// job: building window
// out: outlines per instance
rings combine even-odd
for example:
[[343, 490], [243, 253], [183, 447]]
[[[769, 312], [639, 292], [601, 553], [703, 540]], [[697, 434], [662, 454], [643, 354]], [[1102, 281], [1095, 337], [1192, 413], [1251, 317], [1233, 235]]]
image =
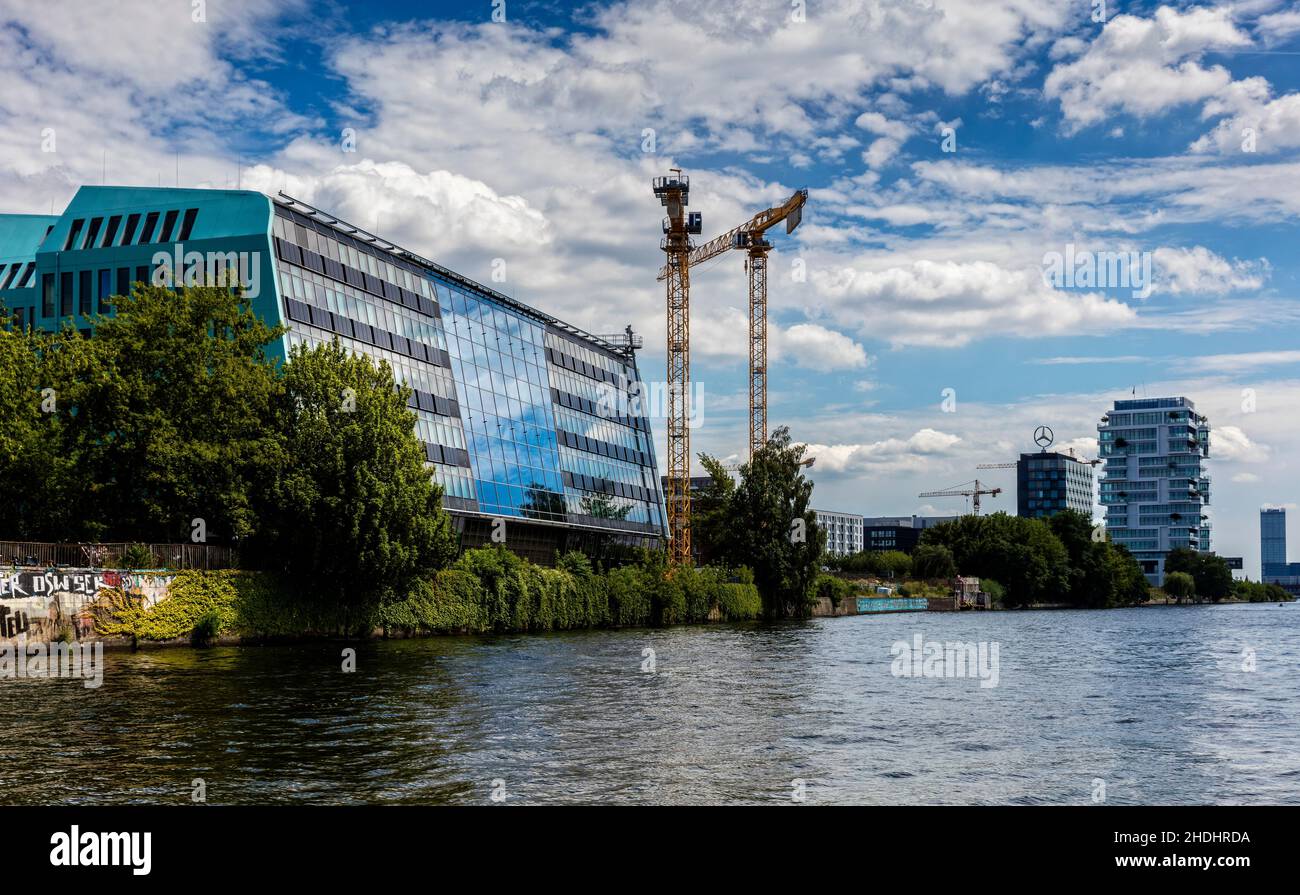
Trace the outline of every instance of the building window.
[[146, 285], [150, 284], [149, 269], [147, 266], [139, 266], [135, 268], [135, 275], [134, 282], [139, 282]]
[[117, 269], [117, 285], [116, 294], [120, 296], [128, 296], [131, 291], [131, 285], [130, 268], [123, 267]]
[[42, 302], [42, 315], [45, 317], [53, 317], [55, 312], [55, 281], [54, 274], [42, 274], [41, 282]]
[[109, 299], [112, 293], [112, 281], [113, 271], [110, 269], [103, 269], [99, 271], [98, 310], [99, 315], [108, 313]]
[[76, 219], [71, 224], [68, 237], [65, 243], [64, 251], [71, 250], [84, 225], [84, 219]]
[[31, 283], [34, 274], [35, 262], [29, 262], [22, 276], [17, 284], [17, 288], [27, 288]]
[[88, 316], [92, 310], [93, 271], [89, 270], [82, 270], [79, 275], [79, 311], [81, 315]]
[[170, 241], [175, 225], [178, 214], [178, 210], [171, 210], [165, 213], [162, 230], [159, 236], [158, 242], [164, 243]]
[[138, 213], [133, 213], [128, 216], [122, 240], [121, 245], [128, 246], [132, 244], [132, 240], [139, 225], [141, 215]]
[[96, 240], [103, 222], [103, 218], [97, 217], [92, 219], [88, 228], [86, 238], [82, 248], [87, 249], [94, 248]]
[[64, 272], [60, 273], [59, 294], [60, 316], [69, 317], [73, 315], [74, 301], [74, 276], [72, 272]]
[[105, 232], [101, 247], [109, 247], [114, 244], [114, 240], [121, 222], [121, 215], [113, 215], [109, 220]]
[[180, 234], [178, 238], [182, 242], [190, 238], [197, 215], [198, 209], [191, 208], [186, 210], [183, 220]]
[[151, 212], [147, 214], [144, 225], [141, 231], [138, 244], [146, 244], [152, 242], [152, 235], [158, 221], [159, 216], [159, 212]]

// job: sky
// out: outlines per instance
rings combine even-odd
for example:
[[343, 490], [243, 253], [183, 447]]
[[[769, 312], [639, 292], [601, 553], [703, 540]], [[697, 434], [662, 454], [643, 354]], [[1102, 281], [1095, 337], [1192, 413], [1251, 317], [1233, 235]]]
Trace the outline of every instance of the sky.
[[[1300, 5], [1273, 0], [1185, 3], [1018, 0], [709, 0], [581, 3], [286, 0], [0, 0], [0, 211], [57, 213], [82, 183], [283, 190], [593, 333], [619, 332], [630, 323], [646, 340], [638, 362], [647, 381], [663, 381], [665, 316], [659, 207], [650, 179], [683, 167], [708, 238], [807, 187], [804, 221], [792, 235], [776, 230], [770, 264], [769, 420], [810, 446], [815, 506], [867, 515], [949, 514], [966, 510], [962, 500], [917, 497], [976, 478], [1009, 489], [984, 506], [1014, 512], [1014, 470], [976, 470], [1033, 449], [1034, 427], [1050, 425], [1060, 447], [1095, 458], [1097, 420], [1116, 398], [1186, 395], [1211, 419], [1214, 548], [1259, 575], [1258, 508], [1296, 505], [1300, 494], [1300, 266], [1293, 244], [1300, 207]], [[692, 271], [692, 375], [700, 397], [691, 450], [737, 460], [747, 448], [746, 274], [738, 251]], [[1053, 277], [1052, 254], [1127, 253], [1137, 281]], [[1300, 560], [1300, 519], [1292, 519], [1291, 556]], [[664, 462], [663, 420], [652, 420]]]

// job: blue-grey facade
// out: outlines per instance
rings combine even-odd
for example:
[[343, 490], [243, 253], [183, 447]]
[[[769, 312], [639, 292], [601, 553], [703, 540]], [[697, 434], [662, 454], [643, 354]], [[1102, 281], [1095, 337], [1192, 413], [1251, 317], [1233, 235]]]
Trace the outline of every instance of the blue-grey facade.
[[1170, 550], [1181, 547], [1210, 553], [1210, 523], [1206, 508], [1210, 502], [1210, 479], [1203, 464], [1210, 454], [1210, 427], [1207, 417], [1197, 413], [1193, 401], [1184, 397], [1118, 400], [1098, 425], [1100, 455], [1105, 463], [1099, 498], [1106, 511], [1106, 528], [1113, 542], [1126, 546], [1133, 553], [1152, 585], [1163, 585], [1164, 558]]
[[555, 551], [611, 540], [648, 547], [664, 536], [663, 507], [649, 421], [628, 411], [641, 382], [630, 338], [621, 342], [589, 334], [299, 201], [249, 191], [82, 187], [61, 216], [0, 215], [0, 297], [19, 326], [92, 328], [95, 313], [112, 313], [112, 298], [140, 280], [162, 285], [192, 284], [234, 270], [255, 311], [270, 323], [285, 325], [286, 333], [272, 353], [284, 357], [296, 345], [338, 340], [350, 350], [389, 362], [397, 378], [412, 389], [410, 402], [429, 463], [468, 547], [487, 542], [497, 519], [505, 519], [507, 544], [523, 553], [548, 561]]
[[1062, 510], [1073, 510], [1092, 517], [1094, 495], [1092, 466], [1069, 454], [1043, 451], [1036, 453], [1022, 453], [1017, 463], [1017, 489], [1018, 515], [1030, 518], [1049, 517]]

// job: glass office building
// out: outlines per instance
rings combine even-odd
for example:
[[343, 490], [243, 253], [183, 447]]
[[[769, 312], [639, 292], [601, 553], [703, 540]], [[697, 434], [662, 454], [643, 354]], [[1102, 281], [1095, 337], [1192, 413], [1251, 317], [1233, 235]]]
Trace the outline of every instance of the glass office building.
[[1286, 508], [1261, 508], [1260, 516], [1261, 571], [1265, 577], [1272, 573], [1281, 574], [1286, 573], [1276, 567], [1284, 567], [1287, 563], [1286, 524]]
[[234, 270], [256, 313], [288, 331], [271, 353], [283, 357], [295, 346], [336, 340], [354, 352], [385, 360], [410, 390], [417, 435], [466, 547], [488, 543], [497, 519], [505, 519], [506, 544], [526, 556], [549, 562], [555, 550], [586, 549], [612, 541], [637, 546], [655, 546], [664, 535], [662, 499], [649, 424], [627, 397], [641, 387], [632, 338], [593, 336], [298, 200], [248, 191], [82, 187], [61, 216], [0, 215], [0, 297], [19, 325], [54, 329], [67, 321], [89, 331], [94, 313], [111, 312], [111, 296], [129, 291], [131, 283], [191, 284]]
[[1059, 511], [1068, 509], [1092, 516], [1094, 495], [1092, 466], [1069, 454], [1043, 451], [1038, 453], [1021, 454], [1017, 463], [1017, 489], [1018, 515], [1031, 518], [1049, 517]]
[[1210, 456], [1210, 426], [1206, 417], [1197, 413], [1193, 401], [1184, 397], [1118, 400], [1098, 425], [1100, 455], [1105, 464], [1099, 499], [1106, 511], [1106, 528], [1113, 541], [1129, 548], [1153, 585], [1162, 586], [1164, 558], [1170, 550], [1181, 547], [1210, 553], [1210, 523], [1206, 508], [1210, 502], [1210, 480], [1202, 462]]

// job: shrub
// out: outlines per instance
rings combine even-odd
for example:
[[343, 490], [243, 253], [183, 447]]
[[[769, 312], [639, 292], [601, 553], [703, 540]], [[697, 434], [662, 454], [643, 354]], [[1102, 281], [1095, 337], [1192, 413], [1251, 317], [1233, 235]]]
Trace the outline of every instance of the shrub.
[[132, 544], [114, 561], [113, 566], [120, 569], [154, 569], [159, 567], [160, 560], [143, 544]]
[[200, 616], [191, 633], [191, 644], [197, 647], [205, 647], [210, 646], [220, 632], [221, 626], [221, 620], [220, 613], [214, 609], [210, 609]]

